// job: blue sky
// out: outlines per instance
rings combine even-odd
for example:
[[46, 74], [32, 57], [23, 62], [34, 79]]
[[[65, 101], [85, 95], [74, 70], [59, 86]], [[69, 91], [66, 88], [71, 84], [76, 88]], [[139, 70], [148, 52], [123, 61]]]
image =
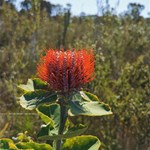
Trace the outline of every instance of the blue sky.
[[[70, 3], [72, 6], [71, 11], [73, 15], [80, 15], [81, 12], [85, 12], [87, 14], [96, 14], [98, 13], [97, 0], [46, 0], [49, 1], [54, 4], [59, 4], [64, 6], [65, 7], [67, 3]], [[145, 6], [145, 8], [142, 13], [143, 16], [146, 17], [147, 17], [148, 12], [150, 12], [150, 0], [120, 0], [119, 4], [116, 10], [118, 14], [126, 10], [127, 10], [127, 8], [128, 4], [132, 2], [132, 3], [134, 2], [135, 3], [139, 3]], [[110, 7], [115, 7], [117, 4], [118, 0], [109, 0]], [[106, 1], [106, 0], [98, 0], [103, 3], [104, 6]], [[23, 0], [16, 0], [16, 3], [18, 4]]]

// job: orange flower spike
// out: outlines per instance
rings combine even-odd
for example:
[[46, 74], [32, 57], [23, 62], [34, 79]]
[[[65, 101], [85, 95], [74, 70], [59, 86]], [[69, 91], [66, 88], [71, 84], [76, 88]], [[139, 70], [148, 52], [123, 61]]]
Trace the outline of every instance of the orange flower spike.
[[77, 50], [72, 51], [68, 50], [67, 51], [49, 50], [48, 52], [47, 50], [46, 56], [42, 57], [40, 62], [37, 67], [37, 74], [39, 78], [48, 83], [50, 87], [57, 91], [67, 92], [71, 90], [80, 88], [82, 85], [92, 80], [93, 79], [94, 65], [94, 56], [93, 51], [87, 52], [86, 50], [82, 50], [76, 51]]

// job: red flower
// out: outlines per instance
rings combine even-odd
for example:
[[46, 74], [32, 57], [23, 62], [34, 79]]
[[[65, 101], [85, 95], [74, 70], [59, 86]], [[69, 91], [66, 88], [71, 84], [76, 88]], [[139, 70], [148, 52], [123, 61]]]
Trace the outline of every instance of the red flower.
[[71, 50], [63, 51], [54, 50], [50, 50], [48, 51], [47, 52], [45, 57], [44, 55], [41, 59], [41, 62], [38, 64], [37, 69], [37, 73], [38, 77], [47, 82], [50, 86], [52, 88], [57, 91], [67, 92], [67, 91], [79, 88], [84, 84], [92, 80], [93, 79], [94, 65], [94, 55], [92, 51], [81, 50], [79, 51], [69, 51]]

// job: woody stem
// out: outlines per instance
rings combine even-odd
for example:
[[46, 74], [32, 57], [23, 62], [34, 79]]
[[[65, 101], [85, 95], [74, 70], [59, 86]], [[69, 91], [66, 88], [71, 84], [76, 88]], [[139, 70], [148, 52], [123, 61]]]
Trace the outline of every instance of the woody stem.
[[[67, 118], [67, 111], [66, 106], [60, 103], [60, 121], [58, 135], [62, 135], [65, 127], [65, 125]], [[54, 142], [56, 142], [56, 146], [55, 150], [61, 150], [62, 146], [62, 139], [57, 140]]]

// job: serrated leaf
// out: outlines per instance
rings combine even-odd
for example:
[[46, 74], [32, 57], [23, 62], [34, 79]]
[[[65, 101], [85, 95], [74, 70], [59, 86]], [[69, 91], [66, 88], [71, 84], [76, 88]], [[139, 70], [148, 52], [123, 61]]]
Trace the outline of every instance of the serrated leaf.
[[31, 110], [35, 108], [39, 105], [43, 103], [51, 103], [56, 101], [57, 100], [57, 96], [56, 93], [52, 93], [48, 91], [40, 90], [35, 90], [37, 91], [29, 92], [26, 93], [20, 97], [20, 105], [24, 108], [29, 109]]
[[89, 135], [86, 135], [82, 136], [77, 136], [72, 138], [66, 139], [64, 143], [63, 142], [62, 150], [98, 150], [101, 144], [98, 138], [94, 136]]

